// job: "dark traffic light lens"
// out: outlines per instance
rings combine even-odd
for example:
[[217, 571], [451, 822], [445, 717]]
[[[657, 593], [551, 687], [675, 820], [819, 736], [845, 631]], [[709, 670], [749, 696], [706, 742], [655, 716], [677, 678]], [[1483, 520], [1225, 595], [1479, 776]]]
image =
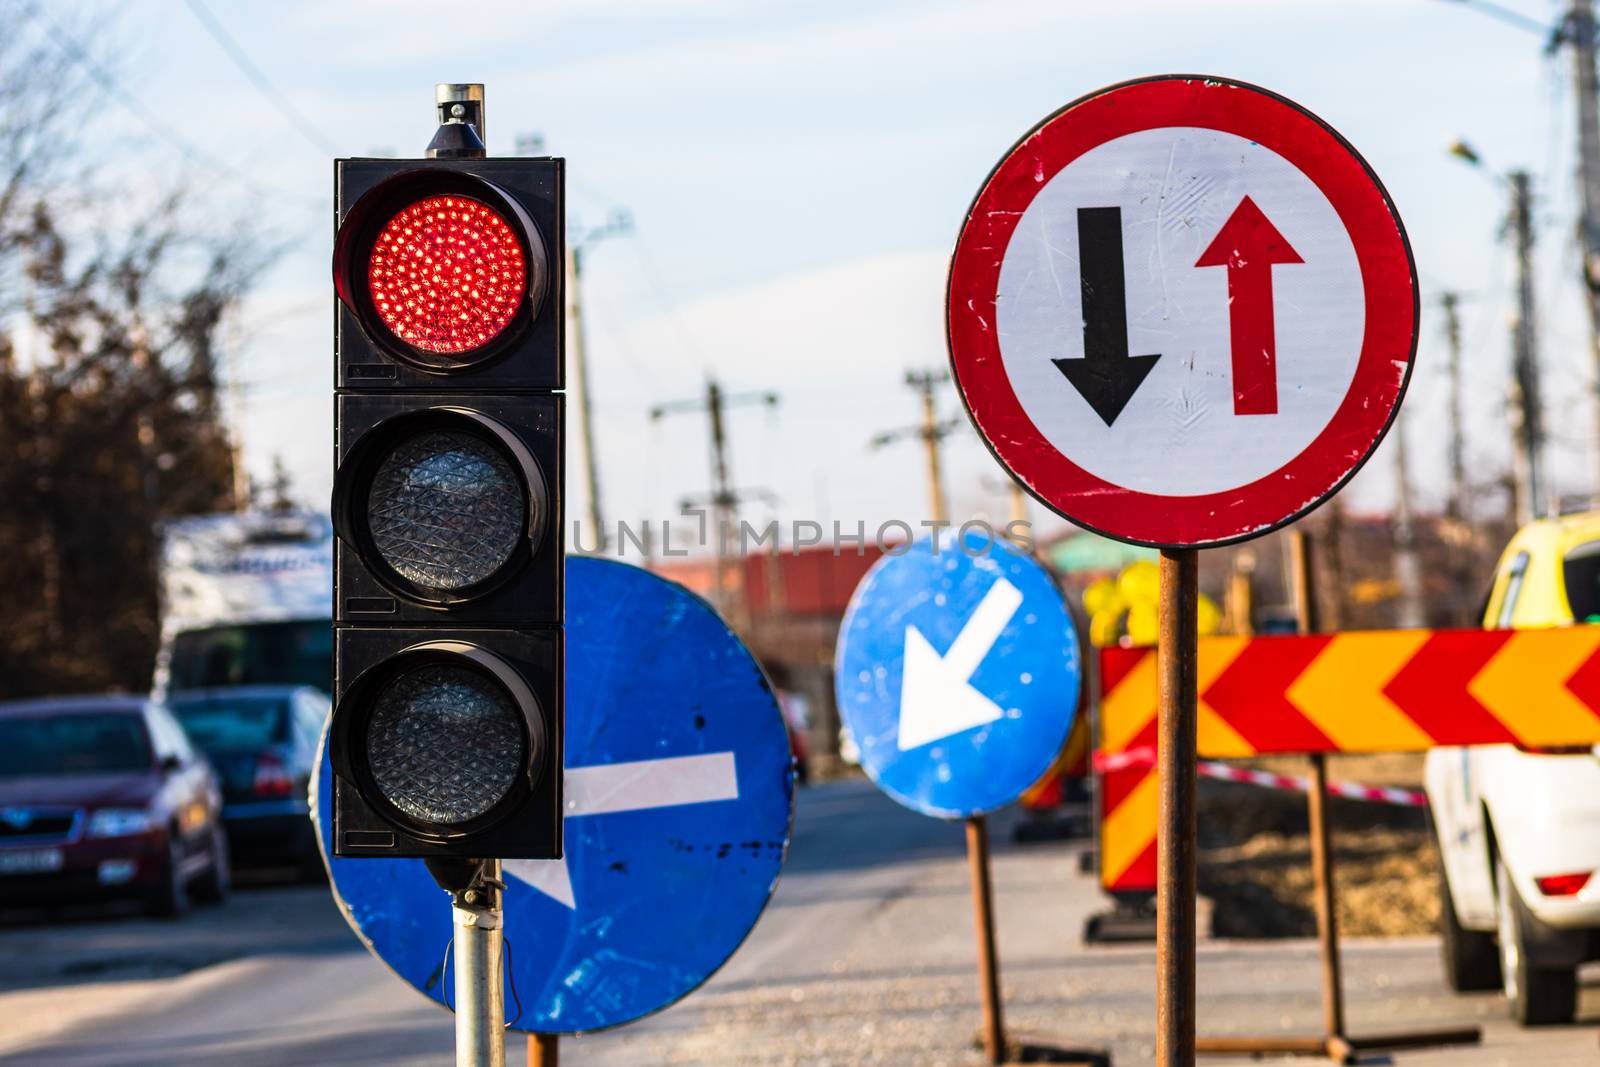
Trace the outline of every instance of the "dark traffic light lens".
[[424, 823], [457, 826], [484, 815], [509, 794], [526, 763], [527, 753], [518, 709], [501, 689], [473, 670], [453, 666], [428, 665], [397, 675], [375, 698], [366, 733], [366, 758], [372, 781], [386, 801], [405, 815]]
[[402, 341], [424, 351], [443, 354], [470, 352], [489, 343], [511, 323], [528, 291], [527, 267], [519, 237], [505, 217], [484, 203], [461, 195], [428, 197], [399, 210], [381, 230], [371, 248], [367, 275], [373, 304], [380, 321]]
[[426, 589], [456, 591], [487, 579], [508, 562], [527, 529], [527, 503], [523, 484], [502, 452], [488, 441], [467, 432], [435, 431], [404, 439], [378, 465], [367, 496], [367, 521], [373, 543], [382, 560], [401, 577]]

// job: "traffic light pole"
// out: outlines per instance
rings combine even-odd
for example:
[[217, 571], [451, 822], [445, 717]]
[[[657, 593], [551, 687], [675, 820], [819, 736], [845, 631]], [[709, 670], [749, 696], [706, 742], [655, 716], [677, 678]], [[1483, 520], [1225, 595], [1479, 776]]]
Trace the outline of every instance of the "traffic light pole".
[[[460, 861], [428, 861], [429, 871], [452, 898], [452, 948], [456, 959], [454, 980], [456, 1067], [506, 1067], [503, 955], [504, 941], [503, 884], [500, 859]], [[472, 121], [481, 142], [484, 132], [484, 110], [482, 86], [442, 84], [436, 88], [436, 105], [441, 123]], [[481, 150], [469, 154], [485, 155]]]
[[452, 897], [454, 951], [456, 959], [455, 988], [456, 1067], [505, 1067], [503, 953], [503, 919], [500, 860], [482, 860], [472, 884]]

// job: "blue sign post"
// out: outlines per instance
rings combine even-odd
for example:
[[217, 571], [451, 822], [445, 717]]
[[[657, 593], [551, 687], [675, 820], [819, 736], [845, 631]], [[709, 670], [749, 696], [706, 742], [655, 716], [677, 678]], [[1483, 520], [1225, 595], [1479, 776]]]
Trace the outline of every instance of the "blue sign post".
[[958, 818], [988, 813], [1013, 803], [1047, 772], [1065, 744], [1078, 704], [1082, 670], [1076, 632], [1059, 590], [1043, 567], [1005, 542], [970, 533], [966, 539], [918, 540], [905, 553], [880, 559], [857, 587], [841, 627], [836, 656], [836, 686], [839, 709], [861, 753], [862, 766], [880, 788], [903, 805], [933, 817]]
[[836, 693], [841, 714], [859, 748], [863, 768], [880, 788], [899, 803], [930, 816], [965, 819], [974, 896], [985, 1052], [989, 1063], [1001, 1064], [1006, 1053], [985, 814], [1014, 802], [1047, 772], [1066, 742], [1078, 705], [1082, 672], [1075, 628], [1050, 574], [1028, 556], [994, 537], [970, 534], [964, 537], [923, 539], [875, 564], [857, 587], [841, 627], [836, 653]]
[[[752, 929], [775, 887], [789, 839], [794, 783], [787, 730], [769, 685], [749, 652], [705, 602], [672, 582], [619, 563], [576, 557], [567, 560], [565, 856], [561, 861], [505, 861], [505, 938], [511, 948], [508, 981], [523, 1009], [513, 1028], [545, 1034], [570, 1034], [617, 1026], [666, 1007], [701, 985], [728, 959]], [[419, 860], [331, 859], [333, 893], [360, 938], [403, 979], [441, 1005], [446, 995], [445, 950], [451, 938], [450, 902]], [[331, 828], [331, 769], [325, 753], [315, 795], [315, 816], [325, 855]]]

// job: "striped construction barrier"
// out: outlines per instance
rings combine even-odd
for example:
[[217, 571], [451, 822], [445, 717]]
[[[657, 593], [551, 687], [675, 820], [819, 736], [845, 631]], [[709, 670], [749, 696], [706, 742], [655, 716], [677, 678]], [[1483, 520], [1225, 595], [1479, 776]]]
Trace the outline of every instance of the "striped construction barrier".
[[[1534, 630], [1398, 630], [1264, 637], [1227, 636], [1200, 639], [1198, 650], [1198, 753], [1210, 760], [1273, 754], [1418, 751], [1441, 745], [1514, 743], [1528, 748], [1600, 744], [1600, 625]], [[1111, 892], [1153, 892], [1155, 884], [1156, 780], [1153, 760], [1131, 759], [1116, 765], [1106, 762], [1100, 776], [1100, 862], [1102, 887]], [[1155, 750], [1157, 700], [1156, 652], [1153, 648], [1101, 649], [1098, 767], [1110, 757]]]

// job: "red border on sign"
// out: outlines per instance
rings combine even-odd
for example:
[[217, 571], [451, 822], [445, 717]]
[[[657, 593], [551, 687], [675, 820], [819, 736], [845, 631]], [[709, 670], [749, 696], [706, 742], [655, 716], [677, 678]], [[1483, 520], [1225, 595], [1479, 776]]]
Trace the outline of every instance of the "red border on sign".
[[[1039, 501], [1075, 523], [1120, 540], [1161, 547], [1217, 545], [1261, 535], [1311, 511], [1349, 479], [1377, 446], [1397, 410], [1413, 364], [1420, 312], [1412, 256], [1401, 222], [1378, 179], [1355, 150], [1325, 123], [1291, 102], [1257, 87], [1217, 78], [1183, 75], [1140, 80], [1108, 88], [1067, 106], [1030, 131], [998, 164], [978, 194], [959, 235], [951, 265], [946, 312], [950, 359], [960, 392], [979, 432], [997, 458]], [[1004, 253], [1023, 212], [1049, 180], [1084, 153], [1110, 140], [1147, 129], [1188, 125], [1229, 133], [1260, 143], [1302, 171], [1328, 199], [1350, 236], [1361, 271], [1366, 319], [1361, 353], [1349, 391], [1323, 432], [1292, 460], [1257, 481], [1221, 492], [1191, 496], [1154, 495], [1109, 483], [1075, 464], [1052, 445], [1025, 413], [1005, 372], [995, 328], [998, 281]]]

